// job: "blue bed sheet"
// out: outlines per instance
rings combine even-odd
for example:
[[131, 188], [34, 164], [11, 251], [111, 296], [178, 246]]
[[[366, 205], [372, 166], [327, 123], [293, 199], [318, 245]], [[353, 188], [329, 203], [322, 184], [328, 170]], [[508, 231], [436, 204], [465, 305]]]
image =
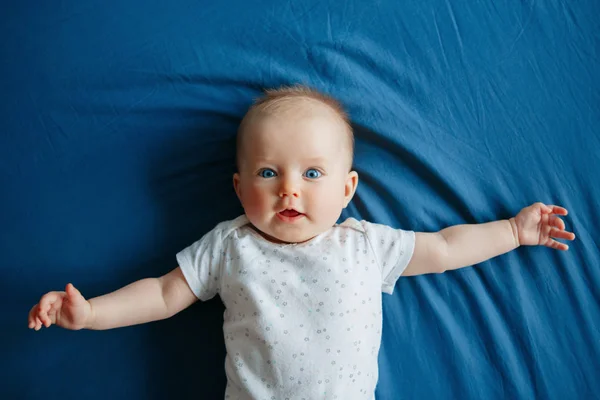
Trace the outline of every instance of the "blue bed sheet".
[[220, 399], [225, 389], [222, 305], [218, 298], [196, 305], [166, 321], [102, 332], [50, 329], [39, 332], [27, 330], [26, 317], [31, 306], [48, 290], [61, 290], [71, 281], [87, 296], [96, 296], [140, 278], [162, 274], [177, 266], [174, 255], [220, 222], [242, 213], [231, 186], [236, 128], [247, 107], [263, 88], [296, 83], [306, 83], [338, 98], [348, 108], [356, 133], [356, 167], [361, 179], [357, 195], [344, 214], [406, 229], [433, 231], [458, 223], [475, 223], [510, 217], [535, 200], [563, 205], [571, 211], [565, 223], [578, 237], [566, 254], [543, 248], [522, 248], [476, 266], [442, 274], [400, 279], [392, 296], [384, 295], [384, 320], [377, 399], [600, 399], [600, 255], [597, 228], [600, 224], [600, 52], [599, 5], [598, 1], [488, 2], [429, 0], [419, 2], [375, 1], [160, 1], [154, 0], [31, 2], [6, 3], [0, 16], [0, 191], [0, 287], [4, 316], [0, 320], [0, 399]]

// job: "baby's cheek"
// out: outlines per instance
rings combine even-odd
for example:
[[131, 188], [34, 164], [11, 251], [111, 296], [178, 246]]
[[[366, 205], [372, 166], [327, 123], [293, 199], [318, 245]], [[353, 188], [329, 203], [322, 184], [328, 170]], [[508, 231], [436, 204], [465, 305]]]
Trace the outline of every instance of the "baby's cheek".
[[246, 196], [244, 196], [244, 200], [243, 205], [247, 215], [258, 216], [262, 214], [266, 208], [266, 195], [262, 189], [250, 186], [246, 192]]
[[331, 188], [323, 188], [322, 193], [318, 196], [319, 200], [317, 208], [321, 216], [325, 223], [329, 224], [329, 222], [333, 221], [332, 224], [336, 222], [339, 215], [343, 206], [343, 195], [341, 195], [335, 189], [330, 187]]

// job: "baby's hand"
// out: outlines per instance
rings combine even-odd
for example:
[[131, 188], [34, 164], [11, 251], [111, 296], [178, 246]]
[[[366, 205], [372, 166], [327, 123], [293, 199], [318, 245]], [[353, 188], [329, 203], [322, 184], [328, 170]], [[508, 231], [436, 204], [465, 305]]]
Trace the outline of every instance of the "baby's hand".
[[565, 225], [562, 219], [558, 215], [566, 216], [569, 212], [564, 208], [559, 206], [547, 205], [539, 202], [521, 210], [514, 219], [517, 230], [517, 240], [520, 245], [542, 245], [560, 250], [569, 250], [567, 245], [553, 239], [575, 240], [575, 235], [571, 232], [565, 231]]
[[28, 327], [37, 331], [41, 329], [42, 325], [49, 328], [53, 323], [66, 329], [77, 330], [84, 328], [92, 313], [90, 304], [73, 285], [69, 283], [66, 287], [65, 292], [50, 292], [44, 295], [36, 305], [30, 311], [28, 319]]

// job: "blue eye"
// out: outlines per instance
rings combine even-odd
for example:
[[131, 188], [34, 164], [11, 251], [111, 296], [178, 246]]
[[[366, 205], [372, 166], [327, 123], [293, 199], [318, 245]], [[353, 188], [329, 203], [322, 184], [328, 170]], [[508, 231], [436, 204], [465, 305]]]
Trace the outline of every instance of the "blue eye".
[[322, 176], [322, 173], [316, 169], [312, 168], [307, 170], [304, 175], [308, 178], [310, 179], [314, 179], [318, 178]]
[[259, 172], [259, 176], [260, 176], [264, 178], [271, 178], [276, 176], [276, 173], [271, 169], [268, 168], [264, 169]]

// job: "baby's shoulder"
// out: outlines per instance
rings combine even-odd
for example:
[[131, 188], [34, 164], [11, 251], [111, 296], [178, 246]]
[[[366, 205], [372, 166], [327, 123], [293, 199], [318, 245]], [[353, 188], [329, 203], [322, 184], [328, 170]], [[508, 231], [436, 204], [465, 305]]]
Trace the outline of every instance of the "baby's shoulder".
[[344, 231], [348, 234], [356, 234], [360, 237], [377, 238], [382, 235], [399, 234], [405, 231], [390, 226], [386, 224], [375, 223], [364, 220], [359, 220], [352, 218], [348, 218], [343, 222], [333, 227]]
[[249, 224], [249, 221], [245, 215], [242, 215], [234, 219], [221, 222], [216, 225], [208, 234], [214, 240], [218, 240], [222, 242], [227, 240], [235, 236], [235, 233], [241, 229]]
[[333, 229], [350, 232], [355, 232], [365, 234], [366, 230], [365, 224], [368, 224], [368, 222], [363, 220], [360, 221], [354, 218], [350, 217], [341, 223], [335, 225]]

